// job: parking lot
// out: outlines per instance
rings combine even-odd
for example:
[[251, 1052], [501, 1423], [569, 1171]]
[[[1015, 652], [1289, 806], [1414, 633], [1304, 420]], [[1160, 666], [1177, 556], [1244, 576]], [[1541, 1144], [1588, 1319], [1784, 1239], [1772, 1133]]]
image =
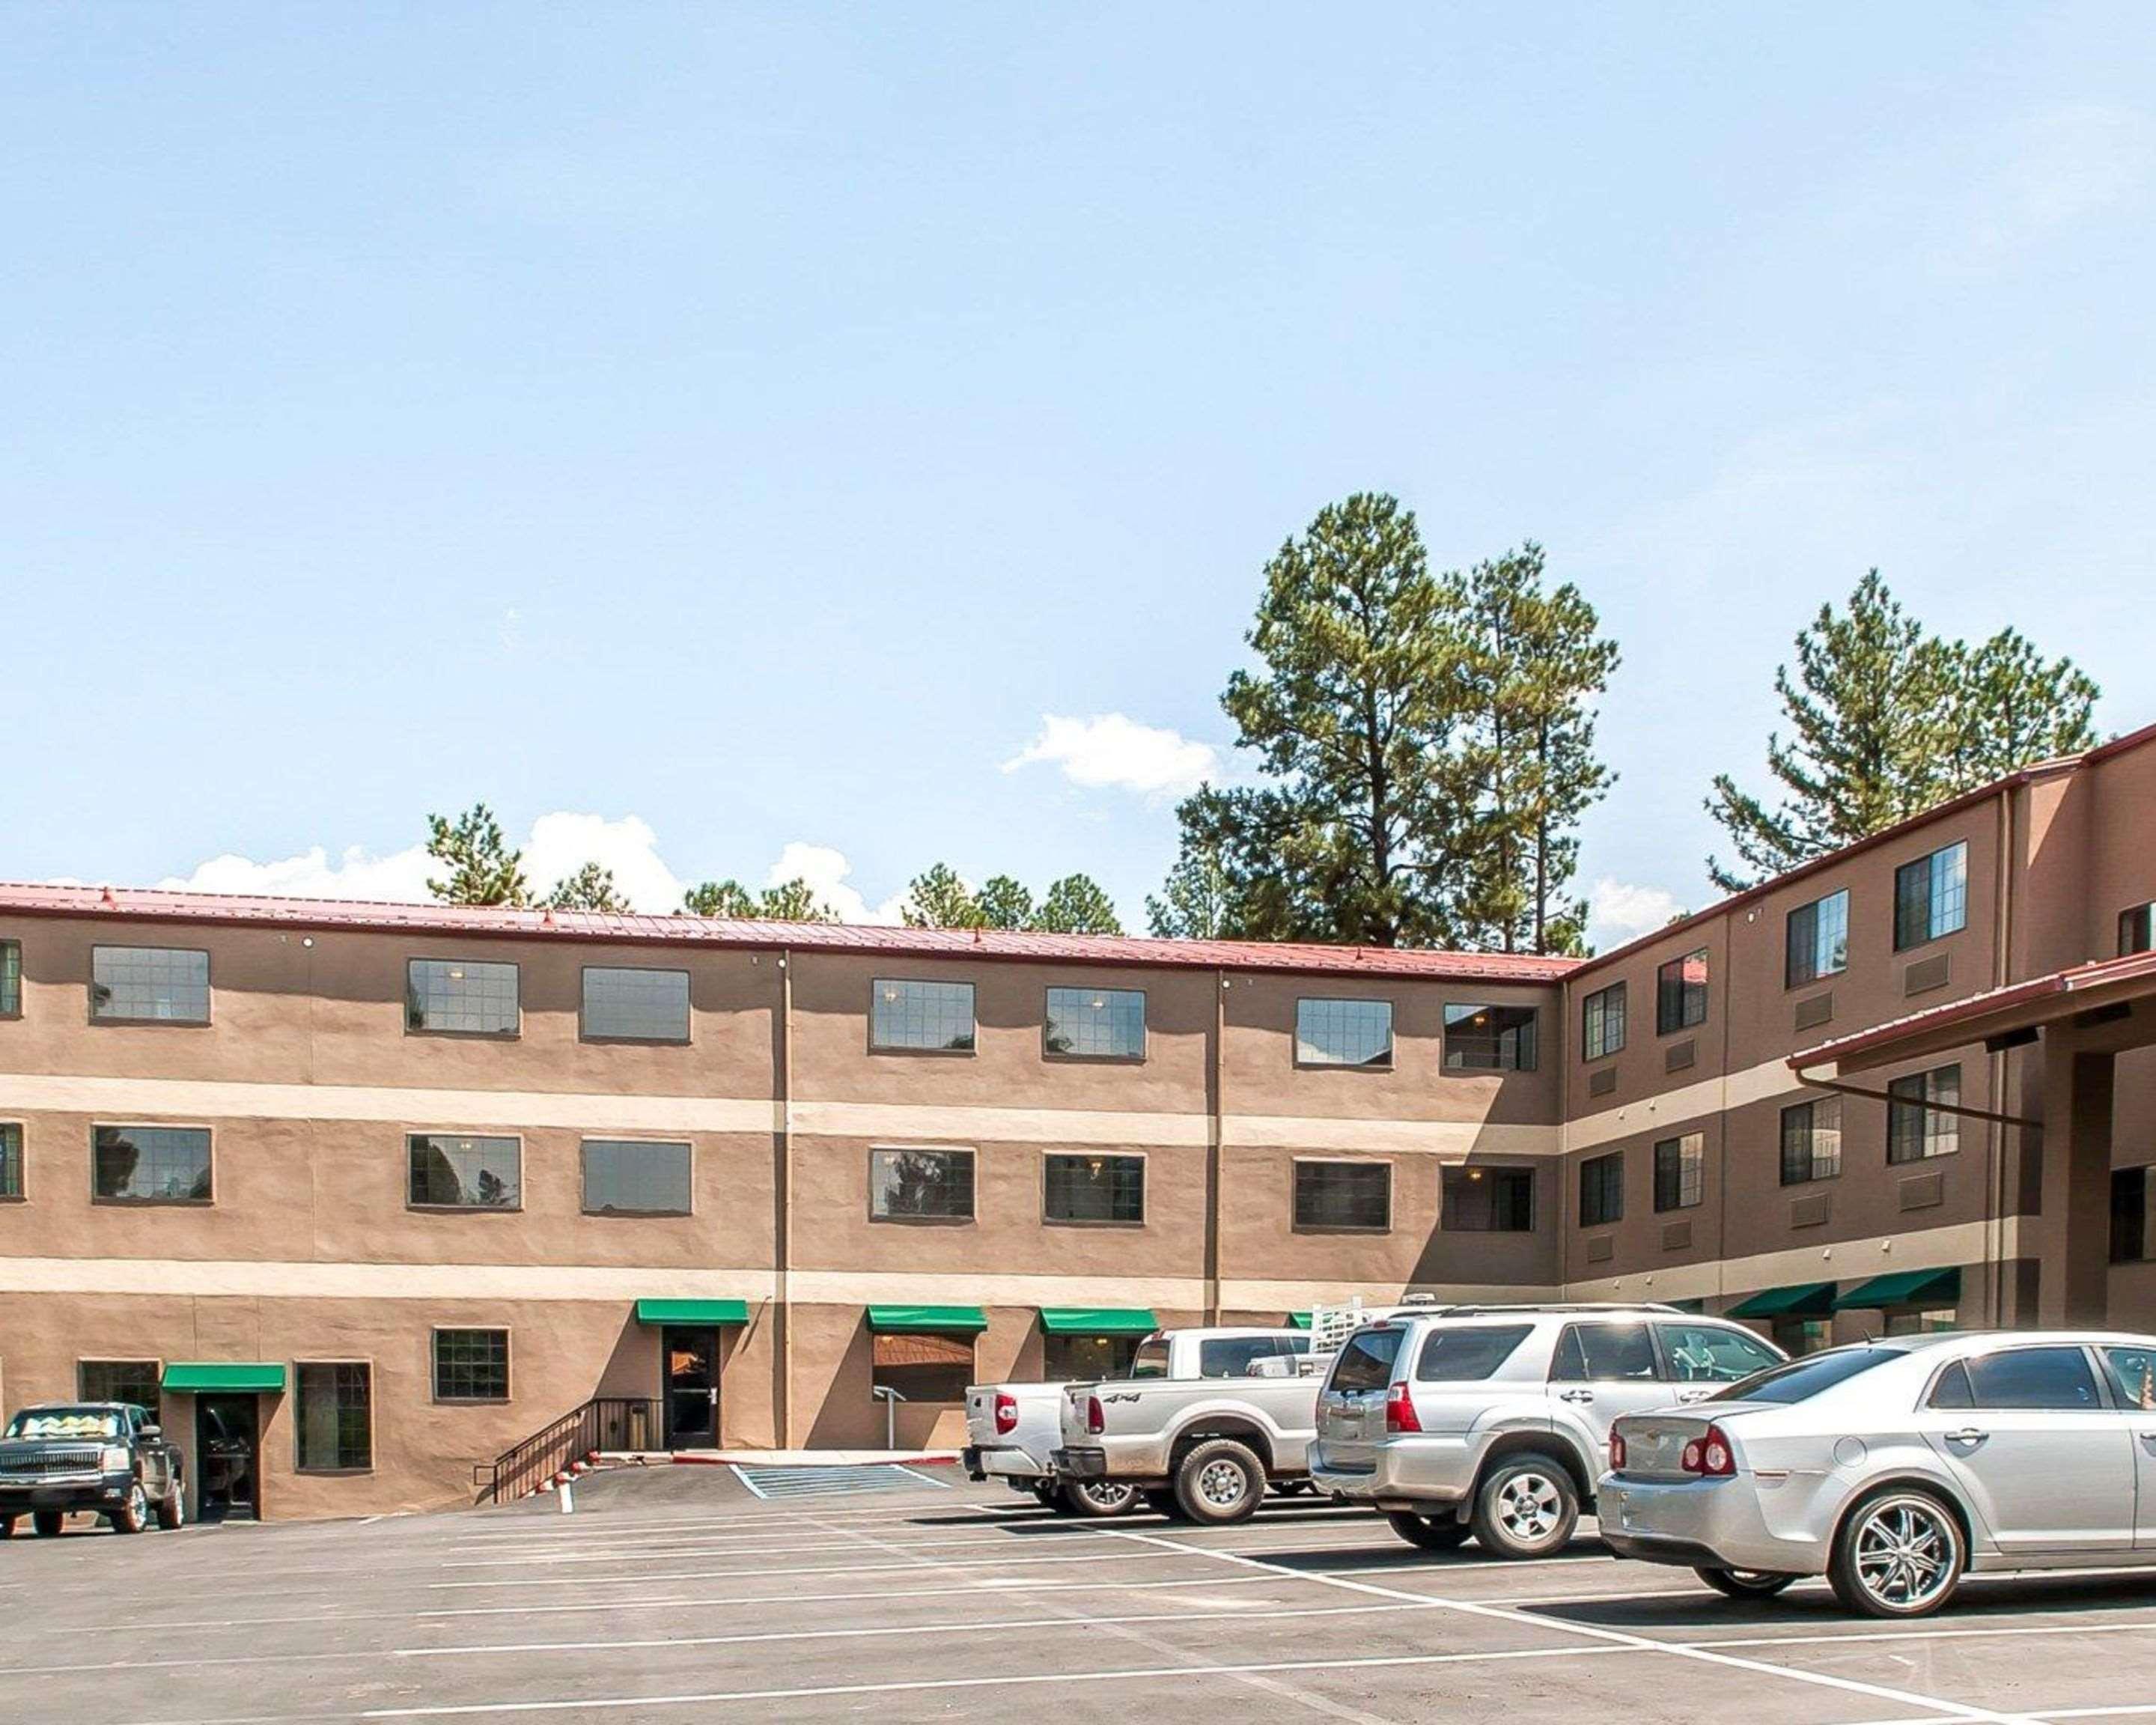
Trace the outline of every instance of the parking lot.
[[499, 1511], [347, 1523], [223, 1527], [121, 1538], [90, 1530], [0, 1548], [0, 1599], [8, 1630], [0, 1666], [0, 1719], [205, 1725], [215, 1722], [511, 1717], [674, 1722], [728, 1709], [767, 1719], [947, 1717], [1016, 1707], [1068, 1722], [1153, 1716], [1176, 1721], [1301, 1716], [1370, 1721], [1549, 1717], [1783, 1722], [2050, 1720], [2156, 1715], [2156, 1577], [2118, 1574], [1974, 1581], [1948, 1614], [1912, 1626], [1852, 1621], [1813, 1584], [1763, 1604], [1729, 1603], [1681, 1572], [1617, 1563], [1589, 1538], [1564, 1557], [1526, 1565], [1411, 1552], [1374, 1519], [1304, 1497], [1279, 1502], [1240, 1527], [1204, 1531], [1147, 1516], [1075, 1522], [942, 1468], [813, 1482], [759, 1498], [731, 1470], [678, 1468], [588, 1480], [569, 1517], [545, 1499]]

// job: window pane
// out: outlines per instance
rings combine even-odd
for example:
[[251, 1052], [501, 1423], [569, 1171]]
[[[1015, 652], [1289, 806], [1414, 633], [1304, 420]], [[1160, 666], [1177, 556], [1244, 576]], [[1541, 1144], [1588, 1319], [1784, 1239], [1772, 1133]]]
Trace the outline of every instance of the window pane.
[[1657, 1143], [1654, 1148], [1655, 1209], [1659, 1212], [1697, 1206], [1702, 1201], [1703, 1178], [1703, 1134], [1693, 1133]]
[[11, 1017], [18, 1014], [21, 1009], [21, 957], [19, 943], [12, 941], [0, 942], [0, 1017]]
[[162, 1424], [161, 1368], [157, 1361], [121, 1361], [85, 1360], [78, 1362], [78, 1397], [84, 1401], [131, 1403], [145, 1407], [152, 1422]]
[[974, 988], [969, 983], [879, 979], [871, 983], [870, 1043], [873, 1049], [971, 1051], [976, 1047]]
[[1898, 1358], [1894, 1351], [1861, 1348], [1850, 1348], [1825, 1353], [1813, 1358], [1792, 1362], [1743, 1385], [1742, 1391], [1726, 1389], [1708, 1399], [1717, 1401], [1738, 1400], [1787, 1405], [1800, 1403], [1849, 1378]]
[[2112, 1178], [2111, 1197], [2110, 1261], [2114, 1263], [2145, 1261], [2156, 1254], [2156, 1241], [2152, 1241], [2149, 1226], [2152, 1178], [2156, 1178], [2156, 1168], [2143, 1167], [2114, 1170]]
[[1308, 1339], [1260, 1336], [1209, 1339], [1199, 1344], [1199, 1377], [1205, 1378], [1238, 1378], [1250, 1375], [1252, 1366], [1260, 1362], [1296, 1358], [1307, 1353]]
[[1132, 1060], [1142, 1058], [1146, 1050], [1146, 996], [1142, 991], [1050, 988], [1046, 992], [1045, 1047], [1049, 1054], [1066, 1057]]
[[962, 1403], [973, 1376], [974, 1352], [973, 1338], [938, 1335], [878, 1334], [872, 1336], [874, 1386], [894, 1389], [908, 1402], [938, 1404]]
[[1583, 1041], [1584, 1058], [1590, 1062], [1621, 1050], [1626, 1041], [1626, 1004], [1625, 985], [1620, 982], [1587, 997], [1584, 1004]]
[[208, 1023], [210, 1013], [209, 957], [206, 951], [98, 946], [92, 952], [92, 1017], [97, 1020]]
[[1665, 1322], [1659, 1327], [1672, 1379], [1682, 1382], [1733, 1382], [1779, 1363], [1779, 1356], [1757, 1338], [1732, 1328]]
[[969, 1151], [922, 1150], [873, 1150], [870, 1153], [871, 1215], [875, 1219], [969, 1219], [973, 1215], [973, 1153]]
[[1345, 1394], [1355, 1394], [1384, 1389], [1390, 1384], [1393, 1367], [1405, 1332], [1396, 1327], [1373, 1327], [1357, 1331], [1342, 1348], [1330, 1377], [1328, 1389]]
[[1845, 969], [1849, 895], [1845, 890], [1790, 911], [1788, 920], [1784, 982], [1790, 987], [1800, 986]]
[[2015, 1349], [1967, 1362], [1977, 1408], [2056, 1410], [2094, 1409], [2101, 1405], [2097, 1384], [2083, 1350], [2078, 1347], [2041, 1347]]
[[583, 973], [583, 1034], [586, 1038], [662, 1042], [686, 1042], [690, 1037], [690, 976], [687, 971], [618, 968], [587, 968]]
[[1660, 966], [1657, 973], [1657, 1034], [1665, 1034], [1702, 1024], [1706, 1018], [1708, 973], [1708, 952], [1703, 948]]
[[1898, 867], [1896, 875], [1895, 946], [1898, 951], [1961, 929], [1966, 923], [1966, 843], [1958, 843]]
[[413, 1134], [408, 1140], [409, 1169], [409, 1204], [415, 1207], [465, 1208], [507, 1210], [521, 1208], [521, 1145], [516, 1138]]
[[408, 1029], [439, 1033], [497, 1035], [514, 1034], [519, 1030], [519, 972], [516, 964], [453, 960], [414, 959], [408, 963]]
[[1550, 1376], [1556, 1381], [1652, 1381], [1657, 1375], [1653, 1341], [1645, 1323], [1587, 1323], [1569, 1327], [1561, 1343]]
[[1050, 1154], [1045, 1158], [1045, 1209], [1047, 1219], [1053, 1222], [1103, 1222], [1139, 1223], [1144, 1219], [1145, 1158], [1137, 1155]]
[[[2118, 922], [2118, 955], [2123, 956], [2156, 950], [2156, 903], [2146, 903], [2120, 912]], [[0, 963], [4, 963], [4, 955], [0, 955]]]
[[1533, 1007], [1449, 1005], [1445, 1008], [1445, 1065], [1451, 1070], [1532, 1070], [1537, 1065], [1536, 1010]]
[[438, 1400], [501, 1401], [508, 1399], [508, 1331], [497, 1329], [445, 1329], [434, 1332], [434, 1395]]
[[1387, 1163], [1299, 1162], [1294, 1165], [1294, 1224], [1300, 1228], [1384, 1230], [1389, 1227], [1390, 1166]]
[[583, 1209], [587, 1214], [608, 1214], [686, 1215], [691, 1212], [692, 1150], [689, 1143], [587, 1139], [583, 1144]]
[[1942, 1111], [1938, 1105], [1958, 1106], [1960, 1073], [1958, 1064], [1890, 1081], [1888, 1157], [1890, 1163], [1908, 1163], [1954, 1153], [1958, 1147], [1958, 1115]]
[[1466, 1382], [1486, 1380], [1507, 1361], [1531, 1332], [1528, 1326], [1466, 1327], [1433, 1331], [1426, 1338], [1414, 1369], [1417, 1380], [1425, 1382]]
[[1389, 1067], [1393, 1058], [1391, 1003], [1380, 1000], [1305, 999], [1297, 1002], [1296, 1060], [1299, 1065]]
[[0, 1123], [0, 1199], [20, 1199], [23, 1194], [23, 1146], [24, 1129], [19, 1123]]
[[1581, 1225], [1591, 1227], [1619, 1221], [1623, 1216], [1623, 1158], [1621, 1151], [1585, 1160], [1579, 1164], [1579, 1208]]
[[2103, 1357], [2118, 1399], [2125, 1407], [2144, 1411], [2156, 1410], [2156, 1350], [2136, 1346], [2120, 1346], [2103, 1349]]
[[365, 1470], [371, 1466], [371, 1368], [364, 1363], [301, 1363], [295, 1368], [295, 1392], [297, 1399], [297, 1466], [302, 1471]]
[[1088, 1336], [1052, 1332], [1045, 1337], [1045, 1370], [1049, 1381], [1075, 1381], [1130, 1377], [1139, 1337], [1127, 1336]]
[[101, 1199], [149, 1203], [205, 1203], [211, 1199], [211, 1134], [208, 1129], [131, 1126], [94, 1127], [95, 1195]]
[[1531, 1231], [1533, 1226], [1533, 1173], [1530, 1168], [1446, 1168], [1442, 1173], [1440, 1227], [1450, 1231]]
[[1781, 1183], [1786, 1186], [1836, 1177], [1840, 1170], [1840, 1098], [1827, 1097], [1788, 1106], [1782, 1111], [1780, 1134]]

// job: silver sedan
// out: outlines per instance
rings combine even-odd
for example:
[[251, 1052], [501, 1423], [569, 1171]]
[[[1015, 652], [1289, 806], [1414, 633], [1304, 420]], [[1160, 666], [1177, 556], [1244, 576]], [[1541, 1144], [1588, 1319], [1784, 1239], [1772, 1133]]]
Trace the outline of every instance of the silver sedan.
[[1597, 1498], [1602, 1535], [1621, 1557], [1692, 1567], [1708, 1584], [1736, 1598], [1771, 1595], [1801, 1575], [1825, 1574], [1845, 1608], [1876, 1617], [1920, 1617], [1946, 1604], [1965, 1572], [2156, 1564], [2156, 1337], [2081, 1332], [1948, 1334], [1894, 1338], [1820, 1353], [1758, 1374], [1692, 1406], [1618, 1420]]

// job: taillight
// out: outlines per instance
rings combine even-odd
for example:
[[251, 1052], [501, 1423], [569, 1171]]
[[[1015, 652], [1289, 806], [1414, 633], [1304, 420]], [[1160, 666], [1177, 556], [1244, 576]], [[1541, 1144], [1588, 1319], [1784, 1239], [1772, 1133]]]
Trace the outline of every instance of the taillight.
[[1091, 1395], [1088, 1399], [1086, 1414], [1086, 1430], [1089, 1435], [1098, 1435], [1104, 1432], [1106, 1424], [1104, 1410], [1098, 1397]]
[[1733, 1450], [1727, 1437], [1718, 1426], [1711, 1425], [1702, 1437], [1686, 1442], [1679, 1461], [1682, 1471], [1705, 1477], [1725, 1477], [1735, 1475]]
[[1389, 1433], [1419, 1433], [1422, 1430], [1412, 1401], [1409, 1385], [1405, 1380], [1393, 1382], [1389, 1387], [1385, 1404], [1386, 1428]]
[[1015, 1398], [1009, 1394], [998, 1393], [994, 1400], [994, 1429], [998, 1435], [1008, 1435], [1018, 1427], [1019, 1414]]
[[1625, 1468], [1626, 1461], [1626, 1447], [1624, 1437], [1620, 1433], [1613, 1430], [1609, 1442], [1609, 1466], [1613, 1471], [1620, 1471]]

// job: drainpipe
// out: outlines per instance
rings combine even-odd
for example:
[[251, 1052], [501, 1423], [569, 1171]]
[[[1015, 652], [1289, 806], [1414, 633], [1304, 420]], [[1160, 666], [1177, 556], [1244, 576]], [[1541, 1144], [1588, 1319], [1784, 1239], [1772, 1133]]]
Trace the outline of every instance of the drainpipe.
[[[2006, 1207], [2004, 1124], [1994, 1122], [1987, 1125], [1984, 1226], [1990, 1322], [1994, 1326], [2004, 1324], [2006, 1268], [2004, 1253], [2004, 1220]], [[1995, 989], [2005, 985], [2012, 972], [2013, 909], [2015, 824], [2012, 788], [2003, 788], [1999, 798], [1998, 850], [1995, 868], [1994, 952], [1991, 986]], [[1991, 1098], [2005, 1106], [2010, 1051], [2000, 1049], [1989, 1055], [1989, 1077]]]
[[1224, 1039], [1228, 980], [1224, 972], [1216, 970], [1211, 1050], [1208, 1072], [1208, 1139], [1206, 1149], [1203, 1272], [1205, 1323], [1216, 1326], [1221, 1322], [1220, 1255], [1220, 1199], [1224, 1113]]
[[792, 1181], [791, 1085], [792, 982], [790, 949], [782, 949], [778, 957], [779, 988], [774, 1041], [774, 1296], [772, 1306], [773, 1393], [777, 1448], [793, 1448], [793, 1391], [790, 1341], [793, 1184]]

